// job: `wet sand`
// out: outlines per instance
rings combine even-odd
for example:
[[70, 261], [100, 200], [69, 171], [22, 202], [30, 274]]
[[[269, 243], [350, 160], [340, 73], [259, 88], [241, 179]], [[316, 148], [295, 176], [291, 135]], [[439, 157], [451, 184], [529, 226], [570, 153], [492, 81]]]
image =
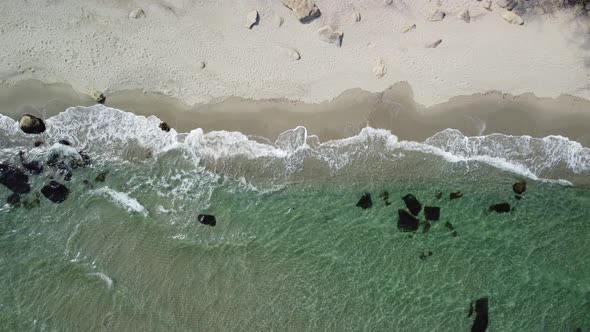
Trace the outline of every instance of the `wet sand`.
[[[550, 135], [561, 135], [579, 142], [585, 146], [590, 146], [590, 101], [578, 97], [538, 98], [531, 94], [526, 94], [515, 96], [498, 92], [455, 97], [447, 102], [426, 108], [414, 102], [411, 87], [406, 83], [399, 83], [380, 93], [371, 93], [358, 89], [348, 90], [330, 102], [311, 104], [280, 99], [259, 101], [230, 97], [219, 103], [187, 105], [176, 99], [160, 94], [133, 90], [116, 92], [107, 96], [105, 105], [146, 116], [155, 115], [180, 132], [186, 132], [201, 127], [205, 132], [216, 130], [239, 131], [248, 135], [259, 136], [274, 140], [281, 132], [299, 126], [305, 126], [310, 134], [318, 135], [322, 141], [353, 136], [366, 126], [387, 129], [403, 140], [421, 141], [446, 128], [454, 128], [469, 136], [497, 133], [542, 137]], [[0, 113], [17, 119], [20, 114], [33, 112], [46, 118], [59, 113], [72, 106], [88, 106], [96, 103], [88, 96], [77, 92], [66, 84], [45, 84], [33, 80], [20, 82], [13, 86], [0, 87]]]

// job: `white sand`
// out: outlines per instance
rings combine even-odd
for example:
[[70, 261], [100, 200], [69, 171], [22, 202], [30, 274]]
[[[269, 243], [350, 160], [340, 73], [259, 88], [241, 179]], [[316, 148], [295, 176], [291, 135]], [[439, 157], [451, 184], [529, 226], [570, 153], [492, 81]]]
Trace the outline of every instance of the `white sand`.
[[[416, 101], [428, 106], [446, 101], [451, 97], [495, 90], [516, 94], [531, 92], [543, 97], [555, 97], [561, 94], [570, 94], [590, 99], [590, 38], [585, 19], [574, 18], [569, 11], [540, 16], [528, 13], [523, 26], [508, 24], [500, 15], [505, 11], [493, 3], [491, 13], [482, 7], [483, 2], [472, 0], [441, 0], [441, 9], [449, 13], [443, 21], [430, 22], [425, 19], [436, 6], [436, 0], [394, 0], [390, 6], [384, 0], [316, 0], [323, 16], [308, 24], [302, 24], [277, 0], [105, 0], [99, 1], [63, 0], [1, 0], [0, 6], [0, 83], [5, 85], [31, 78], [49, 83], [56, 82], [67, 83], [83, 93], [95, 89], [106, 92], [131, 89], [161, 92], [180, 98], [190, 104], [217, 101], [228, 96], [263, 99], [284, 97], [309, 102], [328, 101], [349, 88], [361, 88], [370, 91], [381, 91], [399, 81], [408, 81], [412, 87]], [[321, 41], [316, 30], [328, 24], [345, 34], [341, 47]], [[256, 9], [261, 17], [258, 24], [248, 30], [246, 15]], [[378, 79], [372, 69], [382, 60], [386, 74]], [[129, 12], [142, 7], [146, 18], [130, 19]], [[471, 22], [466, 23], [456, 15], [463, 9], [470, 10]], [[416, 23], [416, 29], [404, 34], [399, 32], [410, 23]], [[424, 46], [442, 38], [442, 43], [433, 49]], [[294, 61], [289, 49], [298, 51], [302, 59]], [[354, 22], [357, 11], [361, 16], [361, 22]], [[285, 22], [279, 27], [279, 17]]]

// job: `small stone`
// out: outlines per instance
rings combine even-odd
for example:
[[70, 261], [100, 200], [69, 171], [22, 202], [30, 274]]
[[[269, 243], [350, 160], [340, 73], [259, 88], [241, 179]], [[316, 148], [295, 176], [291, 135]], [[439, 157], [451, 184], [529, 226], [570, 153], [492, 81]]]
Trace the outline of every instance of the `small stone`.
[[484, 0], [483, 4], [482, 5], [483, 8], [489, 11], [493, 10], [492, 9], [491, 6], [492, 8], [492, 1], [490, 0]]
[[450, 193], [449, 197], [451, 200], [458, 199], [464, 196], [463, 195], [459, 190], [458, 192], [456, 192]]
[[95, 90], [94, 90], [90, 92], [89, 96], [95, 101], [100, 104], [103, 104], [106, 100], [106, 98], [102, 93]]
[[59, 140], [58, 143], [62, 145], [71, 146], [71, 143], [69, 141], [65, 140]]
[[393, 2], [393, 0], [385, 0], [383, 1], [385, 6], [388, 6], [392, 4]]
[[510, 2], [506, 8], [508, 11], [512, 11], [518, 4], [519, 3], [515, 1], [511, 1], [513, 2]]
[[469, 10], [465, 9], [459, 12], [458, 17], [459, 18], [463, 20], [467, 23], [471, 22], [470, 21], [470, 14]]
[[526, 190], [526, 182], [525, 180], [521, 180], [520, 182], [514, 183], [512, 187], [514, 192], [515, 193], [519, 195], [525, 192]]
[[496, 3], [499, 7], [504, 8], [505, 8], [509, 5], [509, 1], [512, 1], [510, 0], [497, 0]]
[[257, 11], [255, 10], [252, 11], [250, 11], [246, 16], [246, 26], [248, 29], [252, 29], [253, 26], [259, 23], [259, 15]]
[[130, 12], [128, 17], [131, 19], [135, 19], [144, 18], [147, 16], [142, 8], [137, 8]]
[[90, 156], [84, 150], [80, 150], [79, 152], [78, 150], [78, 154], [81, 158], [81, 162], [79, 162], [75, 165], [73, 167], [75, 168], [80, 167], [84, 167], [89, 166], [92, 162], [92, 160]]
[[211, 215], [204, 214], [200, 214], [199, 216], [198, 214], [198, 221], [202, 224], [212, 226], [216, 226], [216, 220], [215, 216]]
[[442, 39], [439, 39], [435, 41], [427, 44], [424, 46], [427, 48], [435, 48], [441, 44], [442, 43]]
[[438, 8], [436, 8], [427, 18], [428, 21], [441, 21], [445, 18], [446, 14], [446, 13]]
[[369, 193], [365, 193], [356, 204], [356, 207], [359, 207], [363, 209], [371, 208], [373, 203], [372, 204], [371, 194]]
[[43, 133], [46, 129], [46, 127], [42, 119], [41, 119], [29, 114], [23, 114], [19, 119], [19, 126], [22, 131], [27, 134], [38, 134]]
[[353, 16], [354, 22], [358, 22], [357, 23], [361, 21], [361, 14], [359, 12], [355, 12]]
[[41, 192], [46, 198], [54, 203], [61, 203], [65, 201], [70, 193], [70, 191], [67, 187], [60, 183], [56, 181], [51, 181], [41, 189]]
[[285, 57], [291, 61], [296, 61], [300, 59], [301, 57], [300, 53], [296, 50], [291, 48], [285, 47], [283, 47], [282, 50], [285, 56]]
[[324, 26], [318, 30], [318, 32], [320, 40], [330, 43], [331, 43], [340, 47], [342, 43], [343, 36], [343, 32], [335, 31], [332, 27], [328, 26]]
[[433, 255], [433, 252], [431, 251], [424, 251], [426, 252], [422, 252], [419, 256], [420, 259], [423, 260]]
[[34, 143], [35, 148], [36, 147], [38, 147], [44, 144], [44, 142], [40, 140], [36, 141]]
[[401, 33], [406, 33], [412, 31], [416, 29], [416, 24], [412, 23], [407, 25], [401, 30]]
[[162, 131], [169, 132], [171, 129], [167, 123], [163, 121], [161, 121], [159, 125], [159, 127]]
[[203, 61], [199, 61], [197, 65], [199, 68], [200, 69], [204, 69], [206, 67], [206, 63]]
[[95, 178], [95, 182], [99, 182], [101, 183], [105, 181], [107, 176], [109, 172], [107, 171], [105, 172], [99, 173]]
[[503, 213], [507, 213], [511, 211], [511, 208], [509, 203], [499, 203], [491, 206], [490, 206], [489, 210], [492, 212]]
[[384, 63], [382, 59], [380, 59], [378, 63], [373, 67], [372, 71], [373, 73], [378, 79], [382, 77], [386, 74], [386, 69]]
[[276, 15], [274, 17], [275, 24], [280, 28], [284, 23], [284, 18], [280, 16]]
[[521, 25], [525, 24], [524, 23], [524, 19], [522, 17], [511, 11], [507, 11], [503, 13], [502, 16], [506, 21], [512, 24]]
[[320, 16], [321, 16], [321, 12], [314, 2], [313, 0], [283, 0], [283, 5], [290, 9], [299, 20], [299, 21], [303, 23], [308, 22]]
[[434, 221], [438, 221], [440, 218], [440, 207], [436, 207], [426, 206], [425, 208], [424, 206], [424, 211], [425, 219], [427, 220]]
[[414, 232], [418, 229], [419, 225], [419, 220], [413, 216], [408, 212], [402, 209], [398, 209], [398, 222], [397, 226], [400, 231], [405, 232]]
[[401, 198], [404, 202], [409, 211], [415, 216], [417, 216], [420, 212], [422, 208], [421, 204], [414, 195], [410, 194], [408, 194]]
[[388, 200], [390, 196], [389, 197], [389, 193], [388, 191], [384, 191], [379, 194], [379, 198], [380, 198], [385, 201], [387, 201]]

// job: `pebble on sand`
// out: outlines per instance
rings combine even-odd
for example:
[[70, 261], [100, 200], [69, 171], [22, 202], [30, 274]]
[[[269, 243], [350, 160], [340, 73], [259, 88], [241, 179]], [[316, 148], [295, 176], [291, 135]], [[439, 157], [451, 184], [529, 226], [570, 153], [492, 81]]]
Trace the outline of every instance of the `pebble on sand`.
[[335, 31], [331, 26], [324, 26], [318, 30], [318, 32], [320, 40], [330, 43], [331, 43], [340, 47], [342, 43], [343, 35], [343, 33], [339, 31]]
[[129, 13], [129, 17], [130, 19], [134, 19], [145, 18], [146, 16], [146, 15], [143, 9], [139, 8], [137, 8], [135, 9]]
[[483, 4], [482, 5], [483, 8], [489, 11], [491, 11], [492, 10], [491, 5], [492, 7], [492, 3], [491, 0], [484, 0]]
[[427, 19], [429, 21], [441, 21], [445, 18], [446, 14], [445, 12], [437, 8], [438, 9], [435, 9]]
[[248, 29], [252, 29], [253, 26], [259, 23], [259, 15], [257, 11], [255, 10], [252, 11], [250, 11], [246, 16], [246, 26]]
[[95, 101], [100, 104], [102, 104], [106, 101], [106, 97], [100, 92], [96, 90], [92, 90], [91, 92], [90, 90], [89, 96]]
[[412, 31], [416, 29], [416, 24], [412, 23], [404, 27], [401, 31], [401, 33], [406, 33]]
[[469, 10], [465, 9], [459, 12], [458, 17], [467, 23], [471, 22], [470, 21], [470, 14]]
[[283, 5], [290, 9], [299, 20], [302, 23], [310, 21], [317, 17], [321, 16], [321, 13], [319, 9], [316, 5], [313, 0], [283, 0]]
[[433, 42], [429, 43], [428, 43], [424, 46], [427, 48], [435, 48], [441, 44], [442, 43], [442, 39], [439, 39]]
[[385, 66], [383, 59], [380, 59], [377, 64], [373, 67], [372, 71], [373, 73], [378, 79], [384, 76], [386, 73], [387, 72]]
[[522, 17], [515, 13], [511, 11], [507, 11], [503, 13], [502, 16], [506, 21], [512, 24], [522, 25], [524, 24], [524, 20]]

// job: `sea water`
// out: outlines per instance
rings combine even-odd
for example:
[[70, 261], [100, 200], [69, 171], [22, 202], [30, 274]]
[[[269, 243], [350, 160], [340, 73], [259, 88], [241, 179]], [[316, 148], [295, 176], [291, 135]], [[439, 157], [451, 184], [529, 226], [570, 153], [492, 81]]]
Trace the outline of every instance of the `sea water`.
[[[160, 121], [101, 106], [73, 108], [46, 120], [48, 131], [37, 138], [21, 133], [13, 120], [0, 115], [0, 161], [18, 164], [18, 151], [24, 151], [28, 159], [44, 162], [50, 154], [84, 151], [93, 158], [90, 166], [74, 170], [70, 181], [47, 165], [41, 175], [30, 175], [33, 191], [21, 199], [30, 202], [39, 196], [40, 206], [0, 206], [0, 331], [469, 331], [474, 318], [467, 316], [470, 302], [486, 296], [489, 300], [489, 331], [589, 331], [590, 325], [590, 149], [560, 136], [537, 138], [496, 134], [469, 138], [450, 128], [422, 142], [399, 141], [393, 132], [368, 128], [352, 138], [323, 142], [300, 126], [284, 133], [274, 142], [233, 132], [164, 132], [158, 128]], [[404, 232], [397, 228], [398, 209], [406, 209], [402, 197], [411, 192], [425, 206], [441, 207], [441, 217], [425, 232], [423, 211], [419, 215], [422, 225], [416, 232]], [[66, 201], [56, 205], [37, 193], [52, 178], [72, 190]], [[197, 214], [215, 214], [217, 221], [215, 228], [198, 223]], [[511, 184], [525, 179], [528, 188], [518, 201]], [[373, 206], [364, 210], [355, 205], [363, 194], [370, 192]], [[509, 202], [512, 211], [501, 214], [490, 211], [491, 204]], [[451, 200], [449, 194], [460, 191], [464, 196]], [[1, 186], [2, 201], [11, 193]], [[95, 177], [104, 173], [104, 183]], [[33, 147], [40, 138], [45, 144]], [[70, 147], [57, 141], [68, 140]]]

